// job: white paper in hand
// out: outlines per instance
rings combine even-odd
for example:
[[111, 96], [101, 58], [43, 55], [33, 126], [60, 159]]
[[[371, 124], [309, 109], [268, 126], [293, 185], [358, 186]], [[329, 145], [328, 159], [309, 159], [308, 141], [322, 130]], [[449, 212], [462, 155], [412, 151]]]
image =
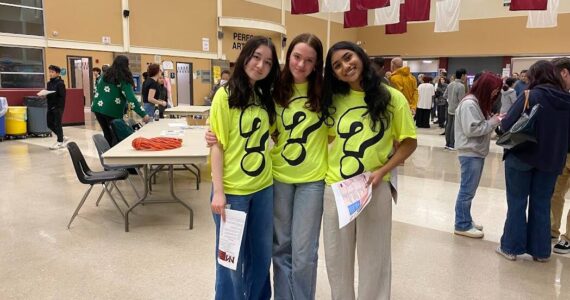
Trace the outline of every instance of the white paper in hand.
[[339, 219], [339, 228], [342, 228], [355, 219], [361, 213], [371, 200], [372, 196], [372, 185], [367, 184], [370, 175], [369, 171], [337, 183], [336, 183], [331, 186], [334, 193]]
[[44, 89], [40, 91], [37, 94], [37, 96], [45, 96], [56, 92], [54, 91], [49, 91]]
[[225, 222], [220, 219], [220, 226], [218, 254], [217, 260], [219, 264], [232, 270], [236, 270], [242, 241], [246, 218], [246, 213], [241, 211], [225, 209], [226, 218]]

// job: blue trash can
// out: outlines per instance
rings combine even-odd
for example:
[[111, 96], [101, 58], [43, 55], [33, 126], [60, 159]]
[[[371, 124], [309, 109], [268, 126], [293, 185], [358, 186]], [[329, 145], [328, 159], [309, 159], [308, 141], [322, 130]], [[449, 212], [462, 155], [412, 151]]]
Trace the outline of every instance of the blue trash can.
[[3, 140], [5, 136], [5, 115], [0, 117], [0, 140]]

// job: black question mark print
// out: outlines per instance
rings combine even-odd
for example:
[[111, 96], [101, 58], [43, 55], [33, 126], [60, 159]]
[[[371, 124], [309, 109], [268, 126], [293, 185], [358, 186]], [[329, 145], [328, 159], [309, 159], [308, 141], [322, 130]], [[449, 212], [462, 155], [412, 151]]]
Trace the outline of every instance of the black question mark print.
[[[244, 150], [246, 153], [242, 158], [240, 164], [242, 171], [246, 174], [252, 177], [256, 177], [262, 173], [265, 167], [265, 158], [262, 151], [265, 151], [265, 145], [269, 137], [269, 129], [261, 136], [259, 146], [249, 147], [250, 140], [251, 136], [261, 128], [261, 124], [262, 120], [258, 117], [254, 118], [251, 124], [251, 130], [246, 132], [243, 131], [243, 126], [245, 125], [243, 122], [243, 116], [245, 112], [249, 107], [255, 104], [250, 104], [245, 108], [241, 111], [240, 118], [240, 136], [247, 139], [246, 144]], [[251, 155], [256, 155], [256, 154], [261, 156], [261, 163], [257, 169], [253, 170], [247, 170], [244, 165], [246, 158]]]
[[[296, 166], [300, 164], [305, 160], [306, 156], [306, 151], [305, 144], [307, 143], [308, 137], [310, 134], [318, 130], [322, 125], [324, 120], [320, 117], [318, 122], [315, 123], [305, 129], [300, 137], [294, 138], [292, 137], [294, 129], [302, 123], [307, 118], [306, 113], [302, 111], [298, 111], [294, 113], [291, 124], [286, 124], [284, 116], [285, 109], [281, 112], [281, 117], [285, 130], [289, 130], [289, 137], [287, 140], [281, 153], [281, 155], [289, 165]], [[285, 152], [288, 147], [295, 145], [300, 146], [301, 150], [300, 154], [295, 158], [291, 159], [285, 156]], [[292, 99], [291, 102], [302, 99], [307, 99], [306, 95]]]
[[[383, 138], [385, 130], [385, 124], [380, 121], [380, 130], [375, 135], [361, 143], [357, 151], [347, 149], [347, 143], [351, 138], [361, 132], [364, 128], [364, 124], [360, 121], [353, 121], [350, 125], [348, 132], [340, 132], [340, 124], [345, 117], [352, 111], [360, 109], [367, 111], [360, 116], [363, 117], [367, 114], [368, 108], [365, 106], [357, 106], [349, 109], [338, 119], [337, 132], [340, 138], [344, 139], [343, 150], [344, 155], [340, 161], [340, 170], [341, 176], [345, 179], [347, 179], [364, 172], [364, 166], [361, 160], [364, 156], [365, 150], [378, 142]], [[343, 173], [343, 162], [347, 159], [354, 159], [358, 164], [358, 169], [350, 174]]]

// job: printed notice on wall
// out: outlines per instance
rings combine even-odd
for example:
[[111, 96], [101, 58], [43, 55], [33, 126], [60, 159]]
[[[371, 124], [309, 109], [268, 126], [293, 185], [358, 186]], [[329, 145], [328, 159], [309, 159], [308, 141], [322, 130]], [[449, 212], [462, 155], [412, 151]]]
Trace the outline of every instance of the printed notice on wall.
[[209, 38], [202, 38], [202, 51], [210, 51], [209, 48]]
[[218, 254], [218, 263], [223, 266], [236, 271], [242, 241], [246, 218], [246, 213], [237, 210], [225, 209], [225, 214], [226, 218], [225, 222], [220, 219], [220, 226]]
[[334, 193], [339, 219], [339, 228], [342, 228], [355, 219], [364, 209], [368, 204], [372, 196], [372, 185], [367, 184], [370, 175], [369, 171], [337, 183], [336, 183], [331, 186]]

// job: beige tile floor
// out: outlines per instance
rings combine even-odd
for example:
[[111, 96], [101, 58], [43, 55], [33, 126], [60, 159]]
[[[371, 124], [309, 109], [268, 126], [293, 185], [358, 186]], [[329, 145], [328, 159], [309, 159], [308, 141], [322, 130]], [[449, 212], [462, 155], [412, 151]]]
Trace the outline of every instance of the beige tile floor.
[[[131, 232], [125, 234], [122, 219], [107, 197], [98, 208], [95, 201], [100, 188], [96, 187], [69, 231], [65, 226], [87, 186], [78, 183], [67, 150], [49, 151], [54, 138], [31, 138], [24, 140], [13, 140], [0, 143], [0, 299], [212, 299], [214, 276], [214, 228], [208, 205], [210, 184], [205, 181], [197, 191], [191, 176], [181, 173], [176, 175], [177, 193], [195, 208], [195, 230], [187, 230], [188, 215], [186, 210], [177, 204], [149, 205], [137, 208], [131, 216]], [[570, 256], [553, 255], [551, 262], [540, 264], [527, 257], [511, 263], [493, 253], [501, 234], [506, 210], [501, 148], [493, 147], [486, 161], [483, 179], [473, 204], [472, 212], [477, 221], [485, 225], [485, 240], [473, 240], [453, 235], [454, 202], [458, 188], [459, 168], [455, 153], [442, 150], [443, 138], [437, 129], [420, 129], [418, 149], [399, 171], [400, 200], [393, 212], [393, 299], [570, 299]], [[65, 134], [78, 143], [92, 168], [101, 169], [91, 137], [98, 129], [87, 113], [88, 126], [64, 127]], [[322, 248], [319, 259], [317, 299], [330, 299], [330, 294]], [[159, 176], [156, 195], [165, 192], [166, 175]], [[120, 188], [131, 202], [136, 196], [127, 185], [121, 183]]]

